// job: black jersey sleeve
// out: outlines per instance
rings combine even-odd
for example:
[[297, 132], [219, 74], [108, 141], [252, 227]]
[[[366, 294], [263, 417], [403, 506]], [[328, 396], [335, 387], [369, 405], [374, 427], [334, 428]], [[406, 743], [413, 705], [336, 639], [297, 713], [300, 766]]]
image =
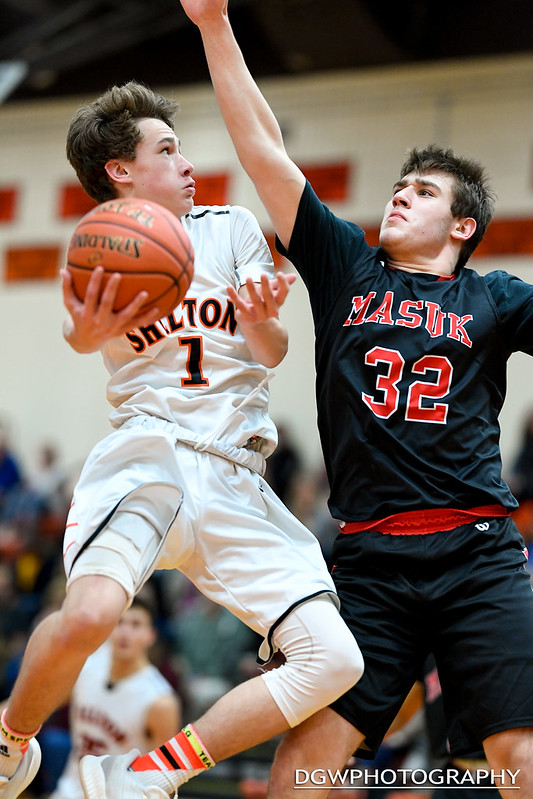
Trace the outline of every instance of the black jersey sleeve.
[[505, 338], [505, 342], [510, 352], [520, 351], [533, 356], [533, 286], [517, 277], [502, 270], [497, 270], [486, 274], [485, 281], [488, 289], [494, 301], [502, 328], [502, 334]]
[[322, 316], [334, 301], [349, 272], [359, 260], [363, 251], [371, 249], [364, 238], [364, 231], [355, 224], [339, 218], [325, 205], [319, 200], [308, 181], [302, 195], [292, 236], [287, 251], [277, 238], [276, 245], [279, 252], [291, 261], [303, 279], [309, 292], [315, 321]]

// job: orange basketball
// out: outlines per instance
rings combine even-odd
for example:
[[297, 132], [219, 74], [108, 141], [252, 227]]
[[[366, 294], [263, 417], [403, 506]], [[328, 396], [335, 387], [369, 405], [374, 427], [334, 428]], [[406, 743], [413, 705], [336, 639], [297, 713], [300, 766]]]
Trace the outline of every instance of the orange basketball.
[[171, 212], [159, 204], [146, 200], [130, 198], [110, 200], [95, 207], [80, 220], [71, 238], [67, 255], [67, 267], [72, 276], [74, 289], [79, 299], [83, 301], [92, 270], [99, 265], [105, 267], [104, 284], [110, 275], [118, 272], [122, 275], [114, 307], [115, 311], [121, 310], [143, 289], [150, 295], [141, 310], [147, 310], [152, 306], [157, 306], [162, 316], [169, 315], [183, 299], [189, 287], [194, 272], [194, 253], [189, 237], [179, 219]]

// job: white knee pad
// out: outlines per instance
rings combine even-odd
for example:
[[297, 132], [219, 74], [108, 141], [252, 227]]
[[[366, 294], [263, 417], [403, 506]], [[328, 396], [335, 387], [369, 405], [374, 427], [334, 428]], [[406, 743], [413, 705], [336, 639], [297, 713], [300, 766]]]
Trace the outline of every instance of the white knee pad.
[[[124, 475], [117, 474], [118, 485], [116, 492], [122, 489], [126, 492], [118, 502], [115, 494], [98, 498], [92, 497], [91, 486], [96, 485], [95, 493], [103, 494], [100, 483], [87, 479], [85, 485], [75, 490], [73, 505], [70, 511], [64, 542], [64, 564], [68, 585], [80, 576], [95, 574], [107, 575], [121, 583], [131, 598], [150, 575], [162, 552], [165, 540], [182, 503], [183, 495], [178, 485], [162, 482], [149, 482], [138, 484], [139, 475], [131, 474], [132, 468]], [[93, 547], [100, 551], [91, 554]]]
[[91, 575], [102, 575], [112, 578], [122, 586], [128, 595], [130, 603], [154, 570], [157, 559], [166, 536], [166, 531], [160, 531], [149, 513], [145, 513], [142, 503], [144, 497], [135, 495], [136, 505], [126, 499], [113, 514], [108, 523], [92, 544], [83, 551], [72, 567], [67, 583], [67, 587], [75, 580], [82, 576]]
[[274, 635], [275, 646], [285, 655], [286, 662], [278, 668], [266, 672], [262, 676], [275, 702], [292, 728], [320, 709], [332, 703], [359, 680], [363, 672], [363, 659], [356, 641], [330, 599], [325, 596], [319, 596], [295, 608], [279, 626]]

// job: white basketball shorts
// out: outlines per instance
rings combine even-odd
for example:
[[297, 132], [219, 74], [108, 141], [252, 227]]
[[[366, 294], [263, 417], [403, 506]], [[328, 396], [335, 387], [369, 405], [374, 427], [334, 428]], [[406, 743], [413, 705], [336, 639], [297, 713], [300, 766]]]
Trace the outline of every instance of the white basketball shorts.
[[[210, 599], [225, 606], [247, 625], [266, 639], [259, 654], [268, 661], [271, 638], [277, 622], [293, 607], [315, 595], [326, 592], [337, 605], [336, 593], [316, 537], [291, 514], [259, 474], [226, 458], [206, 452], [200, 452], [176, 439], [175, 426], [162, 420], [144, 417], [142, 424], [120, 428], [95, 446], [88, 458], [75, 491], [67, 523], [64, 547], [65, 567], [68, 580], [94, 573], [89, 551], [92, 546], [105, 547], [131, 560], [133, 550], [138, 551], [141, 562], [135, 568], [138, 577], [132, 591], [137, 590], [154, 568], [179, 569]], [[128, 523], [128, 539], [122, 547], [112, 521], [122, 510], [128, 511], [128, 518], [138, 521], [140, 546], [131, 546], [137, 535], [132, 523]], [[146, 547], [147, 535], [159, 538], [154, 546]], [[129, 575], [123, 582], [125, 589], [132, 595]], [[100, 559], [98, 574], [105, 574], [106, 565]], [[120, 582], [114, 565], [109, 575]]]

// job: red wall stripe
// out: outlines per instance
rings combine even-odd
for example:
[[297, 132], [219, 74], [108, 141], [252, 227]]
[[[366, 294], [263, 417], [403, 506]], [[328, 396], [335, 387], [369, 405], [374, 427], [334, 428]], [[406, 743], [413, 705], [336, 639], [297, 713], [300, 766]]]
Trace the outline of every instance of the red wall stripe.
[[33, 247], [12, 247], [7, 249], [5, 255], [5, 263], [4, 280], [8, 282], [31, 280], [54, 279], [58, 277], [60, 265], [60, 259], [62, 252], [62, 248], [58, 246], [35, 246]]
[[58, 213], [60, 219], [70, 219], [82, 217], [90, 210], [95, 207], [97, 203], [89, 197], [82, 187], [77, 183], [67, 183], [60, 186], [59, 207]]
[[196, 171], [193, 175], [196, 185], [195, 203], [203, 205], [226, 205], [229, 201], [229, 194], [230, 174], [225, 172], [221, 173], [205, 174], [197, 174]]
[[16, 214], [16, 210], [19, 193], [18, 189], [15, 187], [5, 187], [0, 189], [0, 222], [10, 222], [14, 221]]
[[347, 161], [318, 165], [299, 165], [306, 178], [310, 181], [317, 195], [323, 202], [340, 201], [346, 201], [349, 195], [349, 185], [352, 165]]

